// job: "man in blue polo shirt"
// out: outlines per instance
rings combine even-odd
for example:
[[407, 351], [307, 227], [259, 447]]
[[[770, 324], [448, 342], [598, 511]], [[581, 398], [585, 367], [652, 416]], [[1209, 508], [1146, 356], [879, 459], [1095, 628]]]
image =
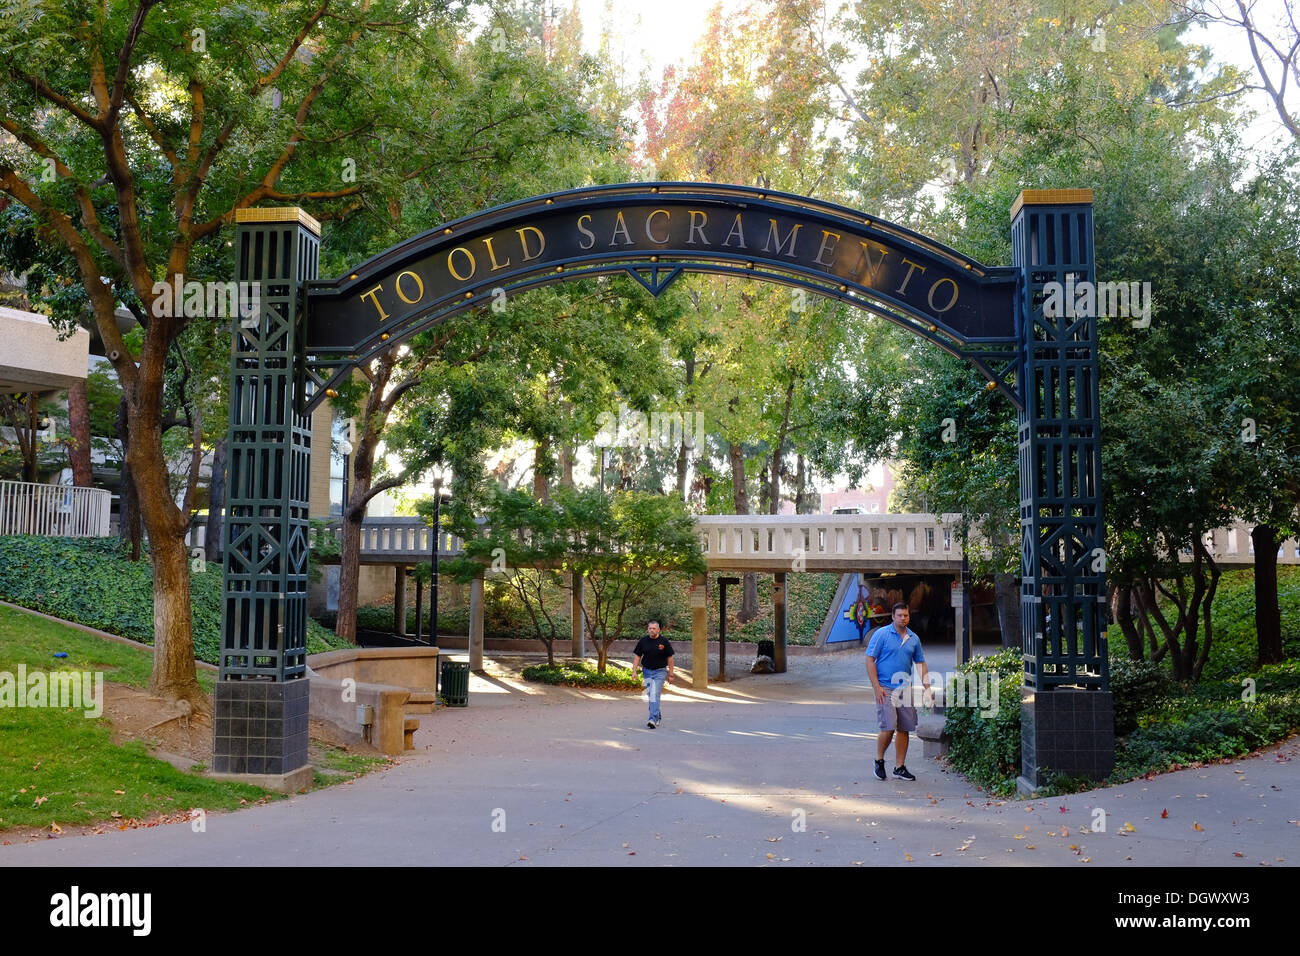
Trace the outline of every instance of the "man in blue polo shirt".
[[928, 672], [918, 635], [907, 627], [911, 615], [907, 605], [898, 602], [892, 609], [892, 623], [882, 626], [873, 633], [866, 649], [866, 670], [874, 691], [880, 732], [877, 736], [877, 757], [873, 771], [878, 779], [886, 780], [884, 757], [891, 739], [897, 734], [895, 777], [911, 781], [917, 778], [906, 769], [905, 760], [909, 742], [909, 733], [917, 728], [916, 706], [911, 705], [911, 683], [913, 664], [919, 665], [922, 685], [928, 695]]

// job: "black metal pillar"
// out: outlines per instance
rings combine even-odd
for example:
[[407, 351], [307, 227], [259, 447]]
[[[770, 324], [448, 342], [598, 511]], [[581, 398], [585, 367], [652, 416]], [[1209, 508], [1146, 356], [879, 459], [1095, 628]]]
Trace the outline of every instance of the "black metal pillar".
[[1098, 371], [1098, 333], [1095, 308], [1078, 315], [1071, 302], [1057, 315], [1044, 315], [1045, 285], [1054, 282], [1071, 291], [1081, 282], [1095, 282], [1091, 190], [1025, 190], [1012, 208], [1013, 261], [1022, 276], [1017, 309], [1021, 354], [1020, 389], [1025, 404], [1019, 420], [1020, 518], [1022, 537], [1022, 647], [1025, 663], [1022, 714], [1022, 790], [1044, 784], [1047, 770], [1101, 780], [1114, 768], [1113, 707], [1109, 689], [1103, 603], [1105, 597]]
[[317, 275], [320, 224], [297, 208], [240, 210], [236, 216], [236, 279], [258, 287], [257, 310], [245, 320], [236, 319], [231, 363], [228, 453], [229, 474], [224, 537], [222, 640], [214, 717], [214, 770], [219, 773], [289, 775], [306, 768], [309, 683], [305, 678], [309, 530], [308, 513], [310, 419], [297, 413], [295, 402], [301, 358], [301, 286]]

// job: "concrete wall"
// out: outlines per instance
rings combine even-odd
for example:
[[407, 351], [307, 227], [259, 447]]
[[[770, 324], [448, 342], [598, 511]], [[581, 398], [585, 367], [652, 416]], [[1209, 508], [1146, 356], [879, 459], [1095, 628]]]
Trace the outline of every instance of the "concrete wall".
[[79, 380], [86, 380], [90, 340], [90, 333], [80, 327], [66, 340], [60, 341], [58, 334], [44, 316], [0, 306], [0, 340], [3, 344], [0, 354], [0, 392], [19, 392], [64, 389]]

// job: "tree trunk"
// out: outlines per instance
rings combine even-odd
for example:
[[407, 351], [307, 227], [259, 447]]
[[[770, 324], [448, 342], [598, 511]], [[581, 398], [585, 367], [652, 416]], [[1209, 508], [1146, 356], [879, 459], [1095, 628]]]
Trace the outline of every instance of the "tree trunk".
[[774, 515], [780, 512], [780, 477], [784, 448], [788, 432], [793, 393], [795, 384], [793, 375], [786, 389], [783, 417], [777, 440], [771, 457], [770, 474], [770, 485], [768, 491], [768, 513]]
[[1258, 643], [1258, 661], [1259, 665], [1281, 662], [1283, 658], [1280, 624], [1280, 610], [1278, 594], [1277, 559], [1278, 546], [1277, 529], [1269, 525], [1260, 524], [1253, 529], [1254, 561], [1255, 620]]
[[1006, 648], [1020, 648], [1022, 643], [1022, 628], [1020, 596], [1016, 575], [1003, 572], [995, 573], [995, 598], [1001, 635], [1001, 647]]
[[93, 487], [93, 478], [91, 456], [91, 438], [88, 400], [85, 379], [80, 379], [68, 388], [69, 425], [71, 435], [68, 443], [70, 464], [73, 472], [73, 482], [76, 487]]
[[802, 514], [808, 513], [808, 504], [806, 500], [807, 473], [806, 458], [800, 453], [796, 459], [795, 504], [795, 514]]
[[[746, 515], [750, 513], [746, 483], [743, 451], [740, 444], [733, 442], [729, 444], [729, 459], [731, 464], [735, 510], [737, 515]], [[755, 572], [748, 572], [743, 576], [742, 603], [736, 620], [743, 624], [756, 618], [758, 614], [757, 579]]]
[[683, 435], [678, 451], [676, 466], [676, 481], [677, 495], [681, 500], [686, 501], [686, 485], [688, 466], [688, 450], [685, 435]]
[[209, 487], [209, 501], [205, 535], [205, 556], [207, 561], [215, 561], [221, 549], [222, 522], [227, 476], [226, 472], [227, 460], [227, 442], [224, 437], [215, 441]]
[[1130, 658], [1135, 661], [1144, 660], [1146, 656], [1142, 637], [1135, 624], [1132, 614], [1133, 589], [1131, 584], [1115, 585], [1112, 594], [1112, 614], [1126, 640]]
[[116, 424], [123, 453], [120, 476], [119, 517], [119, 537], [121, 541], [130, 545], [129, 559], [136, 562], [141, 558], [143, 532], [137, 490], [126, 451], [129, 447], [130, 430], [127, 403], [124, 396], [120, 404]]
[[358, 604], [361, 530], [365, 515], [366, 496], [371, 484], [369, 468], [362, 468], [361, 449], [359, 445], [348, 499], [343, 510], [342, 530], [340, 546], [340, 567], [338, 609], [335, 627], [336, 635], [356, 644], [356, 616]]
[[536, 443], [534, 461], [533, 484], [533, 496], [540, 501], [549, 501], [549, 476], [553, 468], [553, 464], [550, 457], [551, 445], [549, 438], [543, 438]]
[[151, 694], [169, 700], [187, 700], [195, 713], [211, 713], [212, 705], [196, 680], [192, 626], [189, 555], [184, 540], [189, 520], [172, 498], [166, 460], [162, 450], [157, 401], [161, 396], [161, 383], [154, 384], [142, 381], [130, 418], [130, 440], [127, 453], [132, 482], [138, 495], [139, 512], [147, 532], [153, 565], [154, 633], [154, 663], [148, 688]]

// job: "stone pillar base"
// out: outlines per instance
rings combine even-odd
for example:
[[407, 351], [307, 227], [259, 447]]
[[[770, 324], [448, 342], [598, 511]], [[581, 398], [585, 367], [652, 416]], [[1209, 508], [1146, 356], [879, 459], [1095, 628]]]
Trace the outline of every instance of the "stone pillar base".
[[1047, 692], [1024, 687], [1021, 708], [1022, 734], [1022, 791], [1027, 787], [1031, 790], [1046, 785], [1048, 773], [1059, 773], [1101, 781], [1114, 770], [1114, 739], [1113, 698], [1110, 692], [1060, 687]]
[[287, 773], [277, 774], [253, 773], [225, 773], [209, 772], [203, 776], [207, 779], [247, 784], [284, 794], [293, 794], [310, 787], [314, 780], [315, 771], [309, 764]]
[[216, 774], [290, 775], [308, 764], [308, 729], [310, 681], [305, 678], [282, 682], [253, 679], [249, 680], [221, 680], [216, 683], [214, 698], [214, 753], [212, 770]]

